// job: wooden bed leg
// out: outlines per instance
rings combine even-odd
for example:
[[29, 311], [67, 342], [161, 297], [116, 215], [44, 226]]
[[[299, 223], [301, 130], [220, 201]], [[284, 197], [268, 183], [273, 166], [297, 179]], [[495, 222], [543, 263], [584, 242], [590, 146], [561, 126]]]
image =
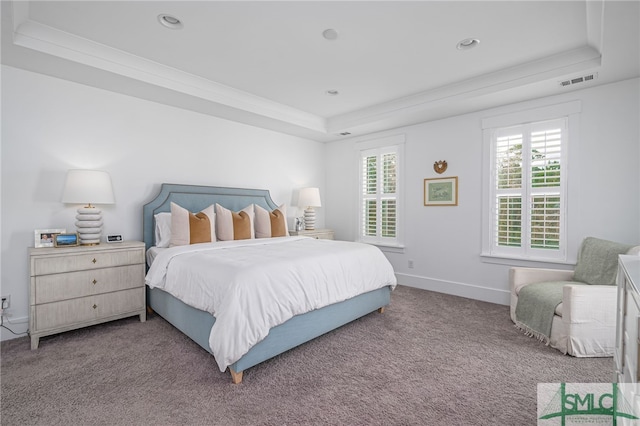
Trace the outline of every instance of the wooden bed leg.
[[242, 381], [243, 376], [243, 372], [236, 372], [231, 368], [229, 366], [229, 370], [231, 374], [232, 382], [235, 384], [240, 384]]
[[147, 304], [146, 309], [148, 315], [153, 315], [154, 312], [152, 308], [148, 305]]
[[384, 313], [385, 309], [385, 307], [380, 307], [378, 310], [379, 313], [382, 314]]

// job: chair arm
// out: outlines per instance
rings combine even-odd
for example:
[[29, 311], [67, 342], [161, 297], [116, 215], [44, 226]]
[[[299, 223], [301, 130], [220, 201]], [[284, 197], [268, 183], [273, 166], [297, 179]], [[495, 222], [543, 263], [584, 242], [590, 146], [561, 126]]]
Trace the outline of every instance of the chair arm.
[[574, 270], [547, 269], [541, 268], [512, 267], [509, 272], [510, 287], [512, 294], [517, 294], [516, 288], [519, 292], [520, 288], [528, 284], [540, 282], [557, 281], [573, 281]]
[[601, 325], [610, 325], [615, 326], [616, 321], [617, 301], [617, 286], [611, 285], [580, 285], [568, 284], [563, 287], [563, 298], [562, 317], [565, 324], [597, 323]]
[[609, 356], [614, 355], [616, 332], [617, 297], [617, 286], [609, 285], [576, 285], [571, 284], [563, 286], [563, 297], [562, 320], [566, 345], [564, 349], [567, 354], [578, 357]]

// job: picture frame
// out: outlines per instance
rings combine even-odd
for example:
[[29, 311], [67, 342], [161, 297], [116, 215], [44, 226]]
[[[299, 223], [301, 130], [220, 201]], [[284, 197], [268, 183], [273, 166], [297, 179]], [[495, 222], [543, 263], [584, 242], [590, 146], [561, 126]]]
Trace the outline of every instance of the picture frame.
[[54, 234], [53, 239], [54, 237], [54, 247], [60, 247], [79, 246], [79, 237], [77, 233], [60, 233], [58, 234]]
[[424, 178], [424, 206], [458, 206], [458, 176], [453, 177], [433, 178]]
[[38, 229], [34, 230], [34, 247], [39, 248], [54, 247], [54, 236], [58, 234], [66, 233], [66, 229], [62, 228], [57, 229]]

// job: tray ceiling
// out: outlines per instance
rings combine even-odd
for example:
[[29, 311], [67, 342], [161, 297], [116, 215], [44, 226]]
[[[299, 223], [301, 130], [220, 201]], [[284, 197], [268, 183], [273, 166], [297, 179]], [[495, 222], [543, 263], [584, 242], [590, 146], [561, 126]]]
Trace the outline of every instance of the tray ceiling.
[[[320, 141], [336, 140], [341, 132], [358, 135], [639, 76], [639, 2], [585, 1], [450, 2], [422, 1], [335, 2], [101, 1], [2, 2], [2, 63], [106, 89]], [[182, 28], [174, 30], [160, 24], [158, 16], [166, 13], [181, 20]], [[472, 37], [481, 41], [474, 49], [456, 49], [457, 42]], [[583, 84], [559, 84], [584, 75], [596, 76]], [[325, 39], [323, 30], [335, 29], [338, 38]], [[339, 95], [326, 94], [334, 89]]]

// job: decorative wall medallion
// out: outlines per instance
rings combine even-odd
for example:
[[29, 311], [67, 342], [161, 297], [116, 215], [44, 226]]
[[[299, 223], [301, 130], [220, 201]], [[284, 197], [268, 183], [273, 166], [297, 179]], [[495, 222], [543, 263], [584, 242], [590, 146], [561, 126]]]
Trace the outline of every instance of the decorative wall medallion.
[[436, 161], [433, 166], [436, 173], [441, 174], [445, 171], [447, 170], [447, 163], [444, 159], [443, 161]]

